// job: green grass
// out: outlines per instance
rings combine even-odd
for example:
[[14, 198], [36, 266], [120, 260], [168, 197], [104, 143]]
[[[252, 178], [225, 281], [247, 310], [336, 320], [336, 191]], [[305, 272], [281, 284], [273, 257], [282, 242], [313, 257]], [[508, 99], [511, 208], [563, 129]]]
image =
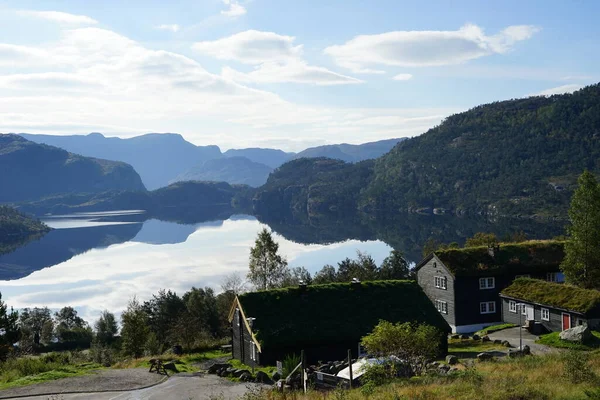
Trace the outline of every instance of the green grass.
[[51, 353], [48, 355], [37, 357], [27, 357], [16, 359], [10, 359], [0, 365], [0, 390], [18, 386], [22, 386], [69, 377], [89, 374], [104, 367], [96, 363], [79, 362], [73, 358], [61, 356], [55, 358], [56, 353]]
[[[239, 360], [235, 359], [233, 359], [228, 362], [233, 368], [240, 369], [245, 369], [249, 371], [250, 372], [252, 372], [252, 367], [244, 364]], [[254, 370], [255, 375], [257, 373], [256, 372], [260, 371], [264, 372], [270, 377], [277, 370], [276, 367], [272, 366], [264, 366], [260, 367], [255, 367]]]
[[475, 333], [480, 336], [484, 336], [492, 333], [506, 329], [515, 327], [517, 326], [516, 324], [506, 323], [507, 324], [503, 324], [493, 325], [488, 327], [477, 332]]
[[574, 350], [589, 351], [594, 350], [600, 348], [600, 332], [596, 331], [592, 331], [593, 336], [591, 342], [586, 344], [576, 343], [561, 340], [559, 336], [561, 334], [558, 332], [554, 332], [544, 335], [540, 336], [536, 343], [558, 348], [570, 349]]
[[476, 358], [477, 354], [482, 352], [497, 351], [502, 351], [507, 350], [502, 345], [496, 344], [491, 341], [487, 342], [477, 341], [470, 339], [450, 339], [448, 343], [448, 354], [457, 356], [459, 359], [472, 358]]

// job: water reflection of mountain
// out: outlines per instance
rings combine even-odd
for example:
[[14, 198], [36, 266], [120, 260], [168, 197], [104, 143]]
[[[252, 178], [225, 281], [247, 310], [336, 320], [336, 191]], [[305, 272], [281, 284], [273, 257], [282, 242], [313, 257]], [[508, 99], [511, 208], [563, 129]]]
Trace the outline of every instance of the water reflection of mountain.
[[0, 257], [0, 280], [12, 280], [22, 278], [38, 270], [61, 263], [89, 250], [95, 248], [103, 248], [111, 245], [125, 242], [132, 239], [140, 230], [142, 225], [138, 223], [129, 224], [53, 230], [43, 237]]
[[442, 243], [456, 242], [462, 245], [466, 239], [478, 232], [493, 232], [500, 238], [522, 231], [530, 238], [549, 238], [564, 234], [564, 222], [541, 222], [533, 220], [505, 219], [490, 221], [483, 218], [461, 218], [453, 216], [422, 215], [416, 214], [399, 214], [383, 219], [369, 219], [354, 215], [347, 218], [328, 219], [324, 217], [298, 219], [291, 216], [259, 216], [259, 221], [268, 225], [275, 231], [291, 241], [307, 244], [313, 243], [326, 244], [352, 239], [361, 240], [381, 240], [394, 248], [403, 252], [410, 261], [417, 262], [422, 258], [422, 247], [430, 238]]

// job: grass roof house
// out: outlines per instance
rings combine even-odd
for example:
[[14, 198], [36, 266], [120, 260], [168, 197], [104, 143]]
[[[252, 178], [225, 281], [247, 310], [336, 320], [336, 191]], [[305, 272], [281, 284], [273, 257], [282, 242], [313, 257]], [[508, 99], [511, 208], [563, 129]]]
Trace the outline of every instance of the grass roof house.
[[500, 244], [492, 247], [485, 246], [442, 250], [432, 253], [422, 260], [416, 267], [418, 283], [455, 332], [462, 333], [473, 332], [502, 321], [502, 314], [500, 308], [500, 291], [508, 286], [518, 277], [528, 277], [561, 282], [560, 264], [564, 256], [564, 242], [558, 241], [527, 241], [529, 242]]
[[551, 331], [561, 331], [577, 325], [586, 325], [595, 330], [600, 327], [600, 292], [596, 290], [585, 289], [570, 285], [553, 283], [533, 279], [521, 278], [516, 280], [501, 292], [503, 317], [505, 322], [517, 323], [523, 323], [527, 320], [539, 322], [547, 329]]
[[[274, 365], [277, 360], [282, 360], [288, 355], [297, 354], [304, 350], [308, 361], [345, 359], [349, 348], [356, 357], [361, 338], [370, 332], [380, 321], [425, 323], [436, 327], [444, 332], [450, 332], [450, 328], [431, 303], [420, 287], [413, 281], [374, 281], [358, 283], [340, 283], [304, 286], [248, 293], [239, 296], [235, 300], [230, 313], [232, 332], [233, 357], [249, 365]], [[447, 349], [446, 341], [441, 347]]]

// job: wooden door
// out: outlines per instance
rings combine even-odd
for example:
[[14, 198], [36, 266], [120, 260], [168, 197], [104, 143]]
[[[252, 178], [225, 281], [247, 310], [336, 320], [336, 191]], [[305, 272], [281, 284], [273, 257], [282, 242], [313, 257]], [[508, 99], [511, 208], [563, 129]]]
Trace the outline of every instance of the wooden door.
[[526, 308], [526, 320], [532, 321], [535, 319], [534, 316], [534, 307], [531, 305], [526, 305], [525, 310]]
[[562, 328], [563, 330], [570, 329], [571, 327], [571, 321], [570, 314], [564, 313], [562, 315]]

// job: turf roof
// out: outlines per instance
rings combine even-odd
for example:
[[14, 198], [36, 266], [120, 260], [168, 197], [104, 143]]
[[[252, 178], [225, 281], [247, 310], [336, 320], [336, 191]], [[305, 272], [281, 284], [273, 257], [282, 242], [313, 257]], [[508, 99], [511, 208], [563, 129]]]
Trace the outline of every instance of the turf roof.
[[240, 302], [247, 317], [254, 317], [253, 330], [262, 346], [281, 347], [304, 344], [322, 344], [353, 341], [357, 342], [372, 330], [379, 321], [428, 323], [447, 333], [451, 329], [415, 281], [373, 281], [361, 283], [358, 287], [347, 283], [340, 283], [320, 285], [310, 285], [304, 289], [296, 287], [249, 293], [239, 296]]
[[523, 278], [519, 278], [501, 292], [504, 295], [517, 299], [541, 304], [578, 312], [584, 314], [593, 311], [596, 315], [600, 310], [600, 291], [585, 289], [570, 285], [550, 282], [536, 279]]
[[489, 274], [510, 273], [519, 274], [529, 272], [548, 272], [557, 271], [564, 257], [564, 241], [529, 241], [521, 243], [510, 243], [500, 244], [500, 250], [496, 252], [493, 257], [488, 253], [487, 246], [458, 249], [451, 249], [436, 251], [435, 254], [454, 275], [476, 276]]

